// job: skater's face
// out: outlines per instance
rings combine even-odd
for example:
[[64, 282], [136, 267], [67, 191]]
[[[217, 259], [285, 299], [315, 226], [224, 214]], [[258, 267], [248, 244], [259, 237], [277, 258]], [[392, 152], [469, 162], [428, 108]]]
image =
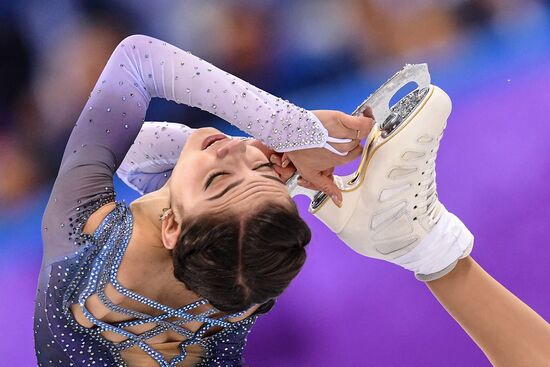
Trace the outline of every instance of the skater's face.
[[291, 206], [291, 200], [286, 187], [274, 170], [265, 154], [247, 141], [220, 136], [221, 132], [213, 128], [200, 128], [189, 136], [171, 176], [169, 183], [171, 205], [177, 216], [194, 215], [209, 211], [217, 213], [228, 210], [239, 212], [249, 211], [267, 200]]

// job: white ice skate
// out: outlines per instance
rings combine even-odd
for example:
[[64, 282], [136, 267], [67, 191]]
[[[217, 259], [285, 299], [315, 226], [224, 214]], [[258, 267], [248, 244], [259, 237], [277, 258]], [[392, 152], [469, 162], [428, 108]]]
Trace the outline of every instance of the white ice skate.
[[[336, 184], [343, 190], [343, 205], [340, 209], [322, 193], [306, 189], [297, 185], [297, 175], [287, 182], [291, 195], [305, 194], [311, 198], [310, 211], [342, 239], [347, 245], [360, 254], [394, 263], [414, 272], [417, 279], [427, 281], [439, 278], [451, 271], [459, 259], [469, 255], [473, 246], [473, 236], [459, 219], [448, 211], [437, 199], [435, 162], [439, 145], [451, 108], [450, 98], [444, 91], [430, 83], [430, 76], [426, 64], [406, 66], [360, 105], [353, 114], [360, 115], [368, 107], [372, 108], [376, 123], [367, 139], [359, 168], [355, 173], [344, 177], [335, 177]], [[390, 108], [390, 100], [401, 88], [411, 82], [416, 83], [418, 87]]]

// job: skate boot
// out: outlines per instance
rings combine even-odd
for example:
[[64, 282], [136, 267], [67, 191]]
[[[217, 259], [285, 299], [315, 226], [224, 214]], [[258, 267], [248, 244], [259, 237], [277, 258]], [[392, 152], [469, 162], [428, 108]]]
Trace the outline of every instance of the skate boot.
[[[426, 64], [406, 66], [359, 106], [353, 115], [361, 115], [368, 106], [372, 109], [376, 123], [366, 140], [359, 167], [356, 172], [347, 176], [335, 176], [335, 182], [343, 192], [343, 205], [339, 209], [324, 193], [306, 189], [297, 185], [297, 174], [287, 182], [291, 195], [306, 194], [312, 199], [308, 210], [329, 227], [344, 242], [355, 251], [363, 255], [392, 262], [414, 272], [416, 278], [422, 281], [434, 280], [450, 272], [459, 260], [469, 255], [473, 246], [473, 236], [461, 221], [444, 207], [437, 196], [435, 163], [439, 145], [451, 108], [450, 98], [443, 90], [431, 84]], [[418, 87], [390, 108], [389, 101], [404, 85], [415, 82]]]

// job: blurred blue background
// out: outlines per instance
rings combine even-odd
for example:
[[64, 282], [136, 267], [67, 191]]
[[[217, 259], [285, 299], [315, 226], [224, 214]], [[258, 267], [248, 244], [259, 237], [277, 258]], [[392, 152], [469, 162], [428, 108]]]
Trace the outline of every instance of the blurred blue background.
[[[493, 276], [545, 318], [550, 321], [550, 191], [547, 186], [550, 177], [550, 10], [548, 1], [488, 0], [417, 1], [347, 0], [256, 1], [232, 0], [222, 2], [158, 0], [154, 2], [108, 1], [34, 1], [0, 2], [0, 269], [0, 366], [35, 366], [32, 325], [33, 301], [41, 257], [40, 221], [69, 132], [112, 49], [127, 35], [138, 33], [154, 36], [187, 50], [260, 87], [308, 109], [337, 109], [350, 113], [375, 88], [405, 63], [429, 62], [433, 82], [449, 93], [455, 104], [438, 157], [438, 184], [441, 201], [467, 224], [477, 238], [472, 255]], [[307, 212], [305, 199], [299, 198], [299, 205], [314, 234], [305, 268], [269, 314], [260, 319], [251, 333], [245, 355], [251, 366], [490, 366], [484, 355], [439, 304], [423, 283], [395, 265], [362, 257], [351, 251]], [[147, 119], [177, 121], [196, 127], [213, 125], [233, 134], [239, 133], [228, 124], [202, 111], [161, 101], [153, 101]], [[118, 199], [132, 200], [136, 195], [118, 182]]]

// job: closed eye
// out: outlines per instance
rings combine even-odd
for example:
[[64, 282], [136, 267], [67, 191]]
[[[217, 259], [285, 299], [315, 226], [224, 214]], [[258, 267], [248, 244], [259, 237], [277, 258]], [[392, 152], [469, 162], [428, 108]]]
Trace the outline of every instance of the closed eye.
[[[206, 190], [211, 184], [216, 177], [229, 174], [228, 172], [222, 171], [217, 171], [209, 176], [204, 186], [204, 190]], [[260, 164], [252, 169], [253, 170], [257, 170], [261, 168], [266, 167], [272, 168], [273, 167], [273, 163], [269, 162], [264, 163]]]
[[267, 167], [272, 168], [274, 164], [270, 162], [265, 163], [261, 164], [260, 165], [252, 169], [255, 170], [256, 170], [263, 167]]
[[215, 178], [219, 176], [229, 174], [226, 172], [221, 171], [214, 173], [208, 177], [208, 179], [205, 184], [204, 189], [205, 190], [207, 189]]

